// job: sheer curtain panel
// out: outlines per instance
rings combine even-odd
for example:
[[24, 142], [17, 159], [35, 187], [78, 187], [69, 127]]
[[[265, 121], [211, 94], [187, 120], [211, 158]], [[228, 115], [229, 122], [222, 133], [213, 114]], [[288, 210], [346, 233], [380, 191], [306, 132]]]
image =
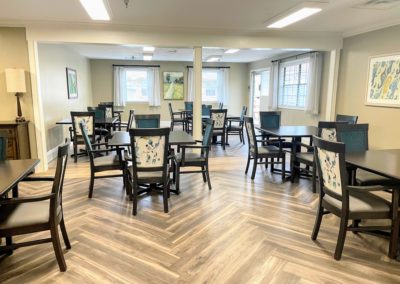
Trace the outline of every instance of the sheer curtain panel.
[[126, 69], [123, 67], [118, 66], [114, 66], [114, 95], [113, 93], [114, 101], [114, 105], [117, 106], [125, 106], [126, 104], [126, 100], [127, 96], [126, 91]]
[[149, 67], [147, 70], [147, 74], [148, 94], [149, 106], [160, 106], [160, 100], [161, 102], [160, 95], [160, 68], [158, 67]]

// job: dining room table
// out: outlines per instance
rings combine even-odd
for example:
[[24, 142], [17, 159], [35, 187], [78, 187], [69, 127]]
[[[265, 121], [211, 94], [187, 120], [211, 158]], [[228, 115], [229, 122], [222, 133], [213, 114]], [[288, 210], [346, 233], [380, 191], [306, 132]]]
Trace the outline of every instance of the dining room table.
[[37, 159], [25, 159], [21, 160], [10, 160], [0, 161], [0, 197], [5, 196], [8, 192], [12, 190], [13, 197], [18, 197], [18, 183], [30, 174], [34, 172], [34, 169], [38, 164], [41, 161]]
[[[393, 186], [391, 193], [391, 200], [393, 208], [393, 213], [392, 220], [398, 220], [400, 217], [398, 213], [400, 190], [400, 149], [384, 149], [382, 150], [369, 150], [360, 152], [346, 153], [345, 159], [349, 169], [362, 169], [394, 180], [399, 182], [399, 186]], [[395, 258], [400, 256], [399, 248], [399, 236], [395, 236], [395, 238], [390, 240], [389, 251], [389, 258]], [[399, 226], [399, 221], [393, 223]]]
[[[109, 127], [110, 127], [117, 123], [118, 121], [118, 117], [109, 117], [107, 118], [95, 118], [94, 122], [96, 126], [100, 126], [105, 125]], [[72, 125], [72, 121], [71, 118], [66, 118], [56, 122], [57, 125]]]

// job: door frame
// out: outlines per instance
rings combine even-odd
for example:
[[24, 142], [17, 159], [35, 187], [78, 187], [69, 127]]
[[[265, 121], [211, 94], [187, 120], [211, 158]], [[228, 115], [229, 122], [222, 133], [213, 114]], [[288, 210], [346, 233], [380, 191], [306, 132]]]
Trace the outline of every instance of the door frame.
[[260, 73], [264, 71], [268, 71], [271, 72], [271, 68], [268, 66], [269, 67], [264, 67], [255, 69], [251, 69], [249, 73], [250, 88], [249, 103], [249, 109], [250, 109], [249, 113], [253, 116], [253, 104], [254, 86], [253, 73]]

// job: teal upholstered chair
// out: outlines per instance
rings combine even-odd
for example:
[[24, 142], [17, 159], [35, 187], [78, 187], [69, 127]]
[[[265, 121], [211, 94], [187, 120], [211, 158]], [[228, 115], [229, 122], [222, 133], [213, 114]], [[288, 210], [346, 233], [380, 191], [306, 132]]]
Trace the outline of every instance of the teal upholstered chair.
[[158, 114], [150, 114], [148, 115], [135, 115], [135, 118], [136, 128], [160, 128], [160, 115]]
[[0, 161], [2, 161], [6, 160], [7, 146], [7, 138], [5, 137], [1, 137], [0, 135]]

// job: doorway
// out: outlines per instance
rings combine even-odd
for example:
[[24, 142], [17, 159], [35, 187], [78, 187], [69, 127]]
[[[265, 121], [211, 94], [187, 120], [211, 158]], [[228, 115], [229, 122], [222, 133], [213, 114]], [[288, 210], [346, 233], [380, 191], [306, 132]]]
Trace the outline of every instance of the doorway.
[[254, 123], [255, 124], [259, 125], [260, 119], [259, 112], [263, 110], [267, 109], [267, 102], [266, 100], [269, 94], [269, 78], [270, 74], [268, 68], [263, 70], [256, 70], [251, 72], [251, 88], [252, 92], [251, 97], [251, 111]]

